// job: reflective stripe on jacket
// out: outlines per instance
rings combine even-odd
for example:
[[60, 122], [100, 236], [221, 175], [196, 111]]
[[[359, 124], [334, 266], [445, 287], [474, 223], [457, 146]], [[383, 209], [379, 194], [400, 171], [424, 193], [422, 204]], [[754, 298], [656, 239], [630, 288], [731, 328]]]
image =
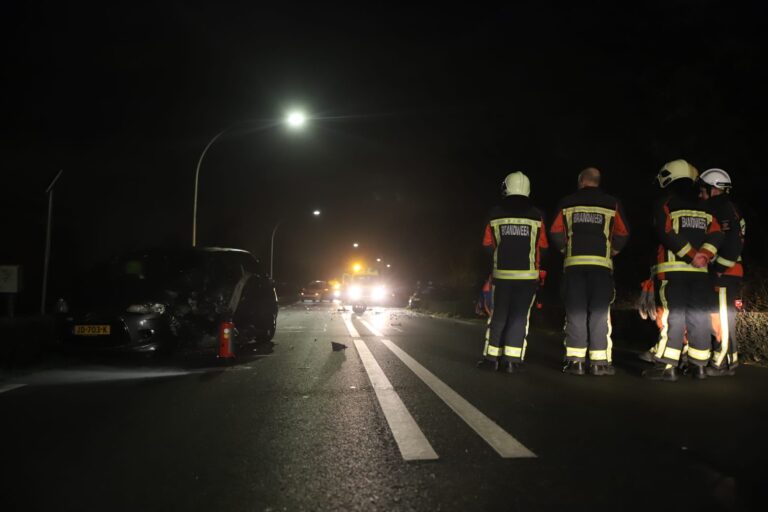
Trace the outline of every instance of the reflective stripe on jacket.
[[718, 285], [724, 285], [726, 281], [722, 281], [722, 276], [736, 278], [743, 278], [744, 272], [742, 261], [742, 252], [745, 244], [746, 228], [746, 223], [741, 214], [728, 195], [724, 194], [710, 198], [706, 203], [717, 220], [723, 233], [723, 239], [713, 263], [713, 269], [716, 273], [722, 275], [718, 279]]
[[712, 259], [717, 255], [718, 248], [722, 241], [722, 231], [716, 218], [703, 202], [689, 200], [673, 195], [659, 201], [654, 208], [654, 223], [660, 242], [657, 253], [657, 264], [652, 269], [661, 281], [676, 275], [707, 274], [707, 268], [696, 268], [690, 265], [697, 252], [703, 252]]
[[492, 211], [484, 232], [483, 246], [492, 251], [492, 275], [494, 279], [511, 280], [538, 280], [542, 253], [548, 246], [544, 219], [542, 212], [525, 196], [509, 196]]
[[553, 244], [565, 255], [564, 267], [585, 266], [613, 269], [612, 257], [625, 247], [629, 236], [629, 227], [620, 201], [596, 187], [585, 187], [563, 199], [560, 203], [550, 230], [550, 237]]

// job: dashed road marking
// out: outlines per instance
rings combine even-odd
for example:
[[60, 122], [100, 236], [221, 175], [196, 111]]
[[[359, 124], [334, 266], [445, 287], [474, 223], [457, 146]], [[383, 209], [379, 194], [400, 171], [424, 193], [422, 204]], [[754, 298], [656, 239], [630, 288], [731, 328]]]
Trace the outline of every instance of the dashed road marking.
[[0, 385], [0, 394], [3, 393], [11, 391], [16, 389], [21, 388], [26, 386], [26, 384], [3, 384], [5, 385]]
[[382, 343], [391, 351], [429, 387], [457, 414], [503, 458], [536, 458], [535, 454], [528, 449], [507, 432], [476, 408], [409, 355], [388, 339], [381, 339]]

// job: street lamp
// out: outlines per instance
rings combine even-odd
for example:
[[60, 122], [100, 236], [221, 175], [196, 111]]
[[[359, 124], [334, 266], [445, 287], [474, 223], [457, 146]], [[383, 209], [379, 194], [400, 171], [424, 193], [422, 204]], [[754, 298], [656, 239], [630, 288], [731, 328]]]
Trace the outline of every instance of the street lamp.
[[[195, 173], [193, 209], [192, 230], [192, 246], [196, 248], [197, 242], [197, 238], [196, 234], [197, 226], [197, 211], [199, 184], [199, 176], [202, 163], [210, 147], [221, 137], [236, 127], [256, 122], [255, 120], [249, 120], [235, 123], [225, 128], [216, 134], [207, 144], [199, 157]], [[287, 114], [284, 123], [293, 129], [298, 129], [303, 127], [306, 123], [307, 119], [306, 115], [298, 111], [292, 111]], [[274, 125], [270, 124], [264, 127], [265, 128]]]
[[356, 241], [354, 244], [353, 242], [353, 247], [356, 248], [360, 247], [359, 246], [359, 245]]
[[299, 128], [303, 127], [306, 122], [306, 117], [304, 113], [299, 111], [291, 111], [287, 116], [286, 120], [288, 125], [293, 128]]
[[[276, 233], [279, 227], [284, 221], [284, 219], [282, 219], [277, 222], [272, 231], [270, 247], [270, 268], [269, 277], [273, 280], [273, 273], [274, 251], [274, 242]], [[316, 217], [318, 217], [322, 214], [320, 210], [315, 210], [311, 213]]]

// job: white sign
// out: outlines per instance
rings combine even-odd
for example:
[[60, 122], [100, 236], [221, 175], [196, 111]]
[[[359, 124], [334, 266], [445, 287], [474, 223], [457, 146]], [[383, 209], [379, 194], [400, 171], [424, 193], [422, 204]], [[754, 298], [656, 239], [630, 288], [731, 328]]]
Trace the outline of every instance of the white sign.
[[0, 267], [0, 293], [19, 293], [19, 276], [20, 266], [16, 265], [4, 265]]

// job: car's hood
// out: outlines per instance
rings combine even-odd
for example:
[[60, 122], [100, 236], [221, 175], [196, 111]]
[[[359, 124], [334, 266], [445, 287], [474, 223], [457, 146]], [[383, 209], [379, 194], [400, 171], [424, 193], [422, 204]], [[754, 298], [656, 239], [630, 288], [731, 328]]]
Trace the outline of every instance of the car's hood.
[[84, 287], [77, 292], [70, 307], [73, 313], [99, 312], [113, 314], [123, 313], [129, 306], [137, 304], [159, 303], [168, 305], [173, 299], [173, 293], [151, 283], [135, 282], [112, 282], [108, 283], [99, 283]]

